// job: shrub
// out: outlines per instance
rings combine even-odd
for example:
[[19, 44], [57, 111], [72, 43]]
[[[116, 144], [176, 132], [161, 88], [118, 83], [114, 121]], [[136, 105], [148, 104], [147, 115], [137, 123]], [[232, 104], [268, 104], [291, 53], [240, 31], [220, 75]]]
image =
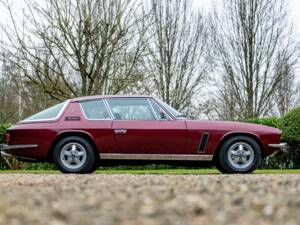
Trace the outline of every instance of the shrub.
[[279, 168], [283, 169], [290, 168], [300, 168], [300, 107], [298, 107], [289, 112], [282, 118], [273, 117], [263, 118], [255, 118], [247, 119], [246, 122], [265, 125], [274, 127], [282, 130], [282, 139], [287, 142], [290, 148], [288, 153], [279, 154], [274, 157], [265, 159], [261, 166], [264, 168]]
[[5, 143], [5, 136], [6, 130], [12, 125], [10, 124], [4, 124], [0, 125], [0, 143]]
[[245, 122], [251, 123], [264, 125], [273, 127], [278, 128], [280, 128], [281, 120], [283, 119], [276, 117], [267, 117], [263, 118], [251, 118], [246, 120]]
[[295, 142], [299, 143], [300, 141], [300, 107], [297, 107], [286, 114], [283, 118], [281, 122], [280, 126], [283, 131], [283, 139], [289, 142]]

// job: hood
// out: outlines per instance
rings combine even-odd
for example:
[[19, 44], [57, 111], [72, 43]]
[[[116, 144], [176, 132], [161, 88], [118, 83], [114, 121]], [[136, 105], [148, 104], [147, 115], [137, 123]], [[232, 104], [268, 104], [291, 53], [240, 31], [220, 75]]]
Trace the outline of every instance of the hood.
[[268, 133], [272, 133], [281, 134], [281, 130], [271, 127], [263, 125], [248, 123], [238, 122], [224, 121], [220, 121], [200, 120], [186, 120], [187, 125], [189, 129], [199, 129], [208, 130], [237, 131], [257, 132]]

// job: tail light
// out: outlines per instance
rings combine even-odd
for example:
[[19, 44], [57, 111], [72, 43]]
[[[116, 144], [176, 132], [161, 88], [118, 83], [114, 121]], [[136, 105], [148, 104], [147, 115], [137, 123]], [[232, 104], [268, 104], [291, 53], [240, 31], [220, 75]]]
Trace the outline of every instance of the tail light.
[[11, 140], [10, 138], [11, 138], [9, 133], [7, 132], [6, 131], [5, 140], [8, 145]]

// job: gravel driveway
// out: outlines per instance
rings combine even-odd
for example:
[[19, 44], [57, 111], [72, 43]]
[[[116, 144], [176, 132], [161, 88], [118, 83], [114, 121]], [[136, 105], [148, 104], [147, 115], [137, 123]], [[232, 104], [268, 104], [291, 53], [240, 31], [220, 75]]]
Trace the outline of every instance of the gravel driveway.
[[89, 175], [57, 175], [11, 174], [0, 174], [0, 224], [10, 225], [29, 224], [50, 224], [54, 225], [71, 224], [89, 225], [98, 224], [112, 225], [119, 224], [132, 224], [136, 225], [157, 224], [165, 225], [190, 224], [198, 225], [203, 224], [249, 224], [253, 225], [264, 224], [280, 224], [291, 225], [300, 223], [300, 175], [103, 175], [99, 174]]

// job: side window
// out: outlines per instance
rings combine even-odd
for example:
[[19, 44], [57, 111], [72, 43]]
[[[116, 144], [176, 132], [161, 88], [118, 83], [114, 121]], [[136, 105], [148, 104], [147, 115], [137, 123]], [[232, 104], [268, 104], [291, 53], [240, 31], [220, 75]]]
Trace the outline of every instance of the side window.
[[115, 118], [115, 119], [124, 120], [156, 120], [156, 117], [147, 99], [141, 98], [108, 98], [107, 101]]
[[87, 119], [98, 120], [100, 120], [111, 119], [109, 115], [103, 102], [104, 101], [100, 99], [96, 99], [94, 100], [89, 100], [80, 102], [80, 104], [82, 108]]
[[63, 103], [58, 104], [42, 111], [29, 117], [23, 120], [26, 122], [26, 121], [43, 120], [50, 120], [54, 119], [59, 116], [59, 115], [65, 107], [67, 104], [67, 102], [63, 102]]
[[150, 99], [151, 104], [156, 115], [158, 119], [163, 120], [170, 119], [170, 118], [160, 106], [152, 99]]

